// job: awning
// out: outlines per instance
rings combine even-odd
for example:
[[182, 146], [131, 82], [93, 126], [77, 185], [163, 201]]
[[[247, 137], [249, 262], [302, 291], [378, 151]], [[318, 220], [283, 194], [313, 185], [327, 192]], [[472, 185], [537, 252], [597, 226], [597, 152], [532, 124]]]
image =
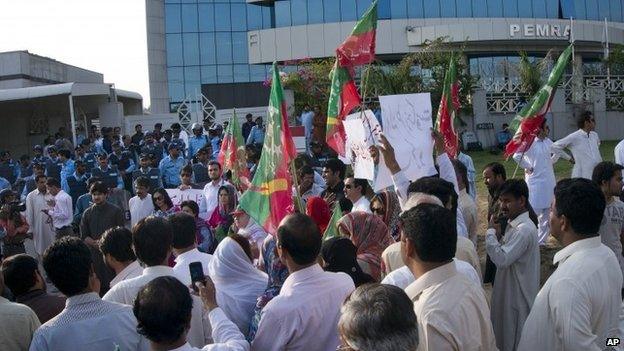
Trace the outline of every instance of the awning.
[[[63, 83], [61, 84], [54, 84], [23, 88], [10, 89], [0, 90], [0, 102], [23, 100], [61, 95], [85, 96], [102, 95], [110, 95], [110, 85], [97, 83]], [[115, 89], [118, 96], [129, 99], [142, 100], [142, 96], [137, 93], [119, 89]]]

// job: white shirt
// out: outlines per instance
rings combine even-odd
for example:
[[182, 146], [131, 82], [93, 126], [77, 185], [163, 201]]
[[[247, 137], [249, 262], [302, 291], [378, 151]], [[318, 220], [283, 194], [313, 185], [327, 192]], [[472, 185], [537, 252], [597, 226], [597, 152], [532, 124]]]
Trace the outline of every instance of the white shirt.
[[222, 179], [215, 185], [212, 180], [207, 183], [204, 187], [203, 191], [204, 195], [201, 208], [200, 209], [200, 213], [206, 213], [206, 218], [210, 218], [213, 212], [218, 206], [218, 191], [221, 186], [226, 185], [232, 185], [223, 179]]
[[[320, 196], [324, 189], [319, 185], [313, 182], [312, 186], [308, 190], [303, 193], [299, 194], [300, 195], [302, 200], [306, 201], [311, 197]], [[296, 193], [296, 189], [293, 185], [293, 197]]]
[[614, 151], [615, 163], [619, 164], [624, 166], [624, 140], [622, 140], [615, 146]]
[[518, 350], [522, 351], [549, 350], [580, 350], [604, 350], [605, 340], [611, 330], [618, 327], [621, 302], [622, 275], [616, 258], [612, 251], [600, 242], [600, 236], [576, 241], [557, 252], [552, 262], [558, 266], [539, 292], [524, 326]]
[[55, 203], [54, 207], [49, 213], [53, 220], [53, 225], [55, 229], [57, 229], [71, 225], [73, 218], [72, 198], [64, 191], [60, 190], [54, 198]]
[[340, 314], [340, 308], [344, 300], [355, 288], [353, 281], [349, 276], [343, 273], [324, 272], [318, 264], [313, 265], [290, 274], [283, 284], [280, 294], [272, 299], [264, 308], [256, 336], [252, 343], [252, 350], [267, 351], [279, 350], [302, 351], [318, 351], [335, 350], [340, 343], [338, 335], [337, 326]]
[[174, 274], [186, 287], [192, 284], [189, 268], [190, 263], [197, 262], [201, 262], [203, 271], [205, 275], [208, 275], [208, 266], [211, 261], [213, 257], [212, 255], [200, 252], [197, 248], [191, 250], [181, 254], [175, 258], [176, 265], [173, 268]]
[[588, 135], [584, 130], [580, 129], [553, 143], [552, 147], [552, 151], [568, 161], [572, 158], [562, 149], [567, 148], [571, 151], [575, 161], [572, 172], [571, 178], [580, 177], [591, 180], [592, 173], [594, 168], [602, 159], [599, 149], [600, 141], [597, 132], [591, 131]]
[[371, 213], [370, 206], [370, 202], [365, 196], [361, 196], [353, 205], [352, 212], [359, 211], [369, 213]]
[[37, 189], [35, 189], [26, 196], [26, 210], [25, 215], [26, 219], [29, 224], [29, 233], [33, 234], [34, 247], [37, 254], [42, 256], [45, 250], [54, 242], [56, 235], [52, 223], [49, 223], [50, 217], [41, 211], [50, 208], [46, 203], [53, 198], [51, 194], [41, 192]]
[[0, 349], [5, 350], [27, 350], [35, 332], [40, 326], [40, 322], [37, 316], [32, 309], [25, 305], [11, 302], [0, 295], [0, 325]]
[[[416, 280], [413, 274], [407, 266], [402, 267], [393, 271], [384, 278], [381, 282], [383, 284], [393, 285], [398, 287], [404, 289]], [[458, 272], [477, 284], [481, 286], [481, 279], [474, 268], [466, 262], [454, 258], [453, 261]]]
[[111, 288], [120, 282], [126, 280], [138, 277], [142, 275], [143, 269], [137, 259], [127, 266], [112, 279], [109, 284]]
[[525, 173], [525, 180], [529, 189], [529, 202], [534, 209], [540, 209], [549, 208], [552, 202], [554, 195], [554, 189], [556, 182], [553, 165], [558, 157], [552, 154], [552, 146], [553, 142], [547, 138], [542, 140], [536, 137], [530, 148], [525, 153], [518, 152], [513, 155], [513, 159], [526, 171], [533, 169], [531, 174]]
[[132, 197], [129, 201], [129, 206], [131, 221], [131, 228], [142, 219], [150, 215], [154, 212], [154, 208], [151, 194], [147, 194], [147, 196], [142, 199], [138, 196]]
[[468, 237], [473, 243], [476, 248], [477, 242], [478, 218], [478, 211], [477, 206], [472, 196], [467, 193], [466, 189], [460, 190], [458, 201], [458, 209], [462, 214], [468, 235]]
[[[144, 268], [142, 275], [138, 277], [122, 281], [117, 284], [113, 287], [104, 295], [103, 300], [132, 306], [139, 291], [148, 283], [154, 279], [164, 276], [175, 276], [172, 268], [165, 266], [154, 266]], [[187, 335], [187, 340], [192, 346], [201, 347], [212, 342], [210, 325], [208, 319], [204, 319], [202, 302], [198, 297], [193, 295], [193, 305], [190, 329]]]
[[188, 343], [179, 348], [174, 349], [170, 351], [248, 351], [250, 347], [243, 334], [238, 329], [226, 316], [221, 308], [216, 308], [211, 311], [208, 314], [210, 322], [213, 327], [212, 336], [215, 342], [214, 344], [207, 345], [200, 349], [200, 348], [193, 347]]

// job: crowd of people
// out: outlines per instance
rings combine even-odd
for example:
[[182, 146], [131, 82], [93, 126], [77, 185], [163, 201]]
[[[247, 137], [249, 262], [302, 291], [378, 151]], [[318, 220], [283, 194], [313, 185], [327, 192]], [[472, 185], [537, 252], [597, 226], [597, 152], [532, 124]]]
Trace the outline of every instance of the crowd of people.
[[[478, 218], [474, 163], [465, 152], [450, 158], [440, 135], [433, 133], [438, 176], [410, 179], [397, 162], [393, 146], [384, 138], [370, 150], [377, 167], [382, 161], [392, 174], [394, 186], [375, 194], [370, 182], [348, 174], [347, 166], [328, 152], [313, 134], [307, 134], [309, 149], [294, 160], [298, 189], [292, 189], [306, 203], [302, 211], [285, 216], [275, 233], [267, 233], [238, 203], [242, 191], [216, 161], [222, 129], [212, 127], [206, 136], [201, 125], [193, 125], [190, 137], [176, 123], [163, 133], [160, 126], [145, 134], [138, 124], [133, 136], [122, 136], [115, 129], [103, 128], [73, 148], [60, 130], [57, 140], [33, 148], [34, 156], [15, 163], [3, 153], [0, 174], [7, 184], [1, 194], [2, 259], [0, 281], [0, 350], [362, 350], [601, 350], [624, 332], [623, 275], [624, 214], [622, 164], [602, 161], [593, 115], [585, 112], [579, 119], [579, 131], [552, 143], [546, 122], [529, 149], [512, 157], [525, 174], [524, 179], [508, 179], [504, 165], [494, 162], [481, 169], [489, 195], [486, 218]], [[263, 121], [248, 114], [242, 128], [247, 144], [247, 164], [252, 175], [258, 165], [264, 133]], [[554, 257], [555, 270], [540, 289], [540, 248], [553, 236], [563, 248]], [[174, 203], [167, 189], [201, 189], [203, 200]], [[571, 178], [556, 182], [552, 165], [561, 157], [575, 163]], [[476, 248], [478, 235], [485, 236], [486, 263], [484, 271]], [[311, 126], [314, 113], [306, 106], [301, 121]], [[624, 160], [624, 141], [615, 150], [617, 160]], [[479, 221], [487, 222], [487, 232], [479, 233]], [[339, 207], [341, 218], [335, 223], [330, 220]], [[337, 236], [323, 236], [334, 224]], [[491, 284], [491, 298], [485, 293], [484, 284]], [[200, 280], [191, 272], [200, 268]]]

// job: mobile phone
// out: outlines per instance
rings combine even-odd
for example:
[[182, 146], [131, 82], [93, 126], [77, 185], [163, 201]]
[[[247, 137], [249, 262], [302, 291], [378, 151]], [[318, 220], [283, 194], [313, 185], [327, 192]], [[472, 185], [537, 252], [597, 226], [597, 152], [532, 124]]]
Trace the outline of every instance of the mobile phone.
[[205, 276], [203, 270], [203, 268], [201, 262], [193, 262], [189, 264], [189, 269], [191, 278], [191, 282], [193, 290], [197, 292], [199, 290], [198, 289], [195, 285], [196, 282], [205, 282]]

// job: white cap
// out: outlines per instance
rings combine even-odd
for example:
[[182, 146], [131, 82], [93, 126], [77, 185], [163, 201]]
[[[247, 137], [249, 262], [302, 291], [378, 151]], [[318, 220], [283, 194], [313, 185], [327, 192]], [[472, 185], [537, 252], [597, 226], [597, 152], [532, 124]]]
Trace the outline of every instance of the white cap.
[[191, 129], [194, 130], [199, 129], [203, 129], [203, 126], [200, 124], [196, 122], [197, 123], [193, 123]]

